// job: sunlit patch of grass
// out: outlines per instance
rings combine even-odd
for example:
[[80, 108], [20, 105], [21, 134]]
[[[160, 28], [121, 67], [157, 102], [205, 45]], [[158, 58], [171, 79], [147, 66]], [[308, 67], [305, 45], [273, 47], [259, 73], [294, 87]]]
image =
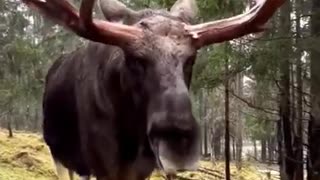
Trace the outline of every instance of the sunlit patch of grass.
[[[47, 146], [45, 144], [40, 134], [21, 132], [14, 132], [14, 137], [9, 139], [6, 130], [0, 129], [0, 180], [57, 180], [54, 165]], [[197, 171], [180, 173], [175, 178], [175, 180], [219, 180], [224, 179], [225, 167], [224, 162], [218, 162], [214, 163], [206, 161], [200, 161], [200, 167]], [[232, 180], [267, 180], [266, 175], [258, 172], [254, 165], [250, 163], [244, 163], [240, 172], [232, 162], [231, 165], [231, 170]], [[149, 180], [165, 180], [165, 176], [160, 171], [154, 171]]]
[[53, 167], [53, 163], [49, 153], [48, 147], [44, 143], [44, 142], [39, 134], [26, 133], [22, 132], [14, 132], [14, 138], [9, 138], [5, 130], [0, 130], [0, 165], [1, 169], [0, 174], [0, 179], [7, 180], [22, 179], [34, 180], [47, 179], [57, 179]]

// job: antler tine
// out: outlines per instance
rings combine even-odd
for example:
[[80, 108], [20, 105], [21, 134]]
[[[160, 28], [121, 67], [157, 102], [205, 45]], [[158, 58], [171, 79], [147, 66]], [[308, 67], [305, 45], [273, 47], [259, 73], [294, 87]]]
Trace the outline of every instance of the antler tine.
[[185, 28], [188, 34], [192, 35], [198, 48], [215, 43], [217, 43], [235, 39], [248, 34], [260, 32], [266, 30], [265, 24], [273, 15], [275, 12], [286, 0], [255, 0], [256, 4], [255, 6], [245, 13], [232, 17], [224, 19], [206, 23], [195, 25], [186, 25]]
[[92, 25], [93, 24], [92, 19], [92, 13], [95, 0], [83, 0], [80, 7], [80, 18], [85, 26], [87, 27]]
[[37, 10], [41, 13], [53, 20], [58, 24], [63, 26], [69, 29], [74, 32], [78, 35], [84, 38], [97, 42], [108, 44], [121, 46], [135, 39], [140, 38], [142, 34], [142, 30], [136, 27], [113, 23], [105, 21], [92, 18], [92, 12], [94, 4], [94, 0], [83, 0], [81, 4], [80, 11], [80, 16], [77, 12], [75, 7], [65, 0], [22, 0], [26, 5], [33, 9]]

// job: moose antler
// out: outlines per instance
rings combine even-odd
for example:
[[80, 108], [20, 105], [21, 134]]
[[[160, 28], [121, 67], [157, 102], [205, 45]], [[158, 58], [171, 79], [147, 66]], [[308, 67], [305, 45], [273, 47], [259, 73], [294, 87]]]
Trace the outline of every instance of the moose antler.
[[77, 12], [75, 7], [65, 0], [21, 0], [28, 6], [39, 11], [59, 24], [69, 29], [84, 38], [97, 42], [114, 45], [122, 45], [125, 43], [127, 43], [139, 38], [142, 36], [142, 30], [136, 27], [113, 23], [106, 21], [96, 19], [92, 19], [92, 11], [94, 3], [94, 0], [83, 0], [81, 4], [80, 11], [80, 16]]
[[233, 17], [215, 21], [196, 25], [186, 25], [185, 28], [188, 34], [192, 35], [195, 41], [195, 45], [199, 48], [210, 44], [222, 42], [238, 38], [245, 35], [264, 31], [266, 29], [265, 24], [273, 15], [275, 12], [286, 0], [255, 0], [256, 4], [250, 10], [243, 14], [238, 15]]

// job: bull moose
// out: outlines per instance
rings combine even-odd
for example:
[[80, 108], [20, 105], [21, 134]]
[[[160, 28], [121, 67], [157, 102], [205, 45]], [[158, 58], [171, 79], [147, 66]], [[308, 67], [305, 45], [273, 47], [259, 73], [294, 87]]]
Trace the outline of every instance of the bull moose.
[[85, 180], [94, 175], [99, 180], [142, 180], [149, 176], [154, 169], [158, 168], [167, 173], [173, 173], [185, 170], [195, 169], [199, 158], [199, 147], [200, 132], [199, 127], [192, 113], [191, 103], [188, 92], [192, 75], [192, 69], [199, 49], [212, 44], [231, 40], [248, 34], [261, 32], [267, 29], [265, 25], [285, 0], [257, 0], [254, 6], [247, 12], [233, 17], [211, 22], [196, 24], [192, 23], [198, 12], [195, 0], [177, 0], [170, 10], [162, 10], [146, 9], [138, 11], [133, 10], [116, 0], [99, 0], [99, 6], [106, 20], [93, 17], [94, 0], [82, 0], [79, 13], [74, 6], [65, 0], [21, 0], [29, 7], [35, 9], [58, 24], [70, 30], [81, 37], [90, 40], [87, 45], [61, 57], [51, 66], [46, 77], [45, 90], [43, 98], [43, 132], [45, 141], [49, 147], [55, 162], [61, 163], [65, 167], [76, 172]]

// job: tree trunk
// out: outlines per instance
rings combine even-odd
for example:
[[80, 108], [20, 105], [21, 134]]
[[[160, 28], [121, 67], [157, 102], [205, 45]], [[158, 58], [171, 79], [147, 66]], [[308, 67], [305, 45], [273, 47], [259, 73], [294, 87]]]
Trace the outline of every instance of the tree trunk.
[[[203, 110], [202, 111], [203, 103], [203, 93], [201, 88], [199, 91], [199, 113], [200, 127], [202, 130], [203, 126], [202, 122], [203, 118], [203, 112], [202, 114]], [[204, 140], [203, 136], [200, 140], [201, 154], [202, 156], [203, 154], [203, 138]]]
[[253, 140], [254, 152], [254, 157], [256, 161], [258, 159], [257, 154], [257, 147], [256, 140]]
[[300, 46], [301, 30], [300, 15], [301, 17], [302, 0], [296, 0], [296, 33], [296, 42], [297, 52], [296, 67], [297, 71], [296, 75], [297, 87], [297, 116], [295, 121], [295, 125], [294, 150], [294, 155], [297, 162], [296, 164], [296, 168], [294, 172], [294, 180], [302, 180], [304, 176], [303, 173], [303, 164], [304, 166], [303, 159], [303, 120], [302, 122], [303, 114], [303, 92], [302, 71], [302, 64], [301, 60], [302, 56], [302, 51]]
[[211, 142], [212, 152], [215, 160], [220, 160], [221, 158], [221, 128], [216, 128], [216, 127], [212, 129], [212, 137]]
[[236, 144], [235, 141], [236, 143], [235, 137], [232, 137], [232, 160], [235, 160], [236, 158]]
[[278, 150], [278, 161], [280, 174], [280, 178], [281, 180], [285, 180], [286, 179], [285, 164], [285, 155], [284, 157], [285, 151], [283, 147], [283, 133], [282, 122], [280, 119], [277, 123], [277, 134]]
[[7, 125], [8, 133], [9, 133], [8, 137], [11, 138], [13, 137], [13, 132], [11, 122], [10, 117], [7, 116], [6, 119], [7, 117]]
[[208, 104], [207, 97], [207, 93], [203, 92], [203, 101], [202, 101], [204, 106], [203, 107], [203, 113], [204, 129], [204, 156], [207, 157], [208, 155], [208, 140], [207, 135], [208, 137], [208, 130], [207, 132], [208, 127], [207, 118], [207, 109], [208, 105], [207, 102]]
[[[225, 57], [225, 159], [226, 169], [225, 167], [226, 180], [230, 180], [230, 140], [229, 123], [229, 81], [228, 79], [229, 69], [228, 65], [229, 67], [228, 57]], [[225, 44], [226, 48], [227, 50], [227, 44]]]
[[[310, 159], [309, 175], [311, 180], [319, 180], [320, 178], [320, 137], [320, 80], [320, 59], [319, 61], [320, 53], [318, 47], [314, 46], [311, 50], [311, 117], [309, 125], [309, 140], [310, 154], [309, 161]], [[313, 6], [312, 6], [311, 29], [311, 33], [314, 38], [319, 38], [320, 28], [320, 0], [312, 0]]]
[[[283, 41], [280, 45], [280, 49], [282, 53], [282, 58], [280, 61], [280, 120], [282, 121], [284, 149], [285, 154], [284, 161], [280, 164], [284, 166], [285, 173], [285, 177], [281, 177], [286, 180], [293, 180], [293, 174], [295, 165], [293, 161], [292, 139], [291, 124], [290, 119], [291, 115], [290, 90], [290, 61], [289, 57], [291, 49], [290, 41]], [[290, 5], [290, 1], [286, 1], [280, 12], [280, 28], [279, 30], [280, 34], [285, 35], [290, 34], [290, 13], [291, 9]]]
[[267, 144], [265, 139], [262, 139], [261, 142], [261, 160], [264, 164], [266, 161], [267, 153], [266, 155], [267, 149]]
[[38, 130], [39, 130], [39, 121], [40, 117], [39, 119], [39, 113], [38, 108], [35, 108], [35, 113], [34, 111], [35, 115], [34, 117], [35, 119], [35, 128], [33, 129]]
[[34, 122], [34, 119], [30, 118], [31, 117], [30, 112], [31, 114], [30, 110], [30, 106], [28, 105], [27, 104], [25, 111], [25, 120], [23, 121], [27, 122], [24, 124], [29, 125], [30, 124], [31, 126], [32, 122]]
[[268, 138], [268, 158], [269, 164], [272, 164], [275, 159], [276, 142], [276, 138], [273, 136], [272, 136]]
[[291, 98], [290, 102], [291, 110], [290, 108], [291, 116], [291, 122], [294, 123], [296, 118], [295, 107], [296, 106], [295, 103], [296, 96], [295, 93], [295, 87], [294, 89], [295, 83], [295, 79], [294, 68], [294, 64], [292, 63], [291, 62], [289, 67], [290, 75], [290, 92]]
[[267, 149], [268, 153], [267, 151], [268, 158], [267, 163], [268, 161], [269, 166], [273, 160], [273, 156], [272, 145], [272, 136], [270, 136], [269, 138], [268, 136], [267, 145]]
[[[236, 166], [238, 169], [239, 170], [241, 169], [242, 153], [242, 148], [243, 144], [242, 135], [243, 124], [242, 119], [242, 106], [238, 101], [237, 106], [237, 108], [238, 114], [236, 132], [237, 132], [236, 139]], [[240, 96], [241, 97], [243, 93], [242, 94], [243, 84], [243, 78], [242, 73], [238, 73], [240, 74], [237, 77], [237, 90], [238, 96]]]
[[211, 152], [210, 157], [212, 162], [215, 162], [216, 161], [215, 157], [214, 148], [214, 135], [215, 135], [214, 133], [213, 124], [211, 124], [210, 129], [210, 135], [212, 136], [209, 136], [210, 140], [210, 144], [211, 150], [210, 154]]
[[222, 159], [221, 158], [221, 140], [219, 136], [216, 140], [215, 138], [214, 147], [215, 158], [218, 160]]
[[[6, 116], [5, 114], [7, 124], [8, 136], [10, 138], [14, 137], [13, 136], [12, 123], [12, 110], [11, 105], [9, 105], [9, 110], [7, 114]], [[10, 104], [12, 103], [8, 103]]]

